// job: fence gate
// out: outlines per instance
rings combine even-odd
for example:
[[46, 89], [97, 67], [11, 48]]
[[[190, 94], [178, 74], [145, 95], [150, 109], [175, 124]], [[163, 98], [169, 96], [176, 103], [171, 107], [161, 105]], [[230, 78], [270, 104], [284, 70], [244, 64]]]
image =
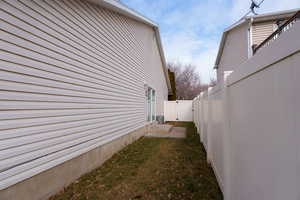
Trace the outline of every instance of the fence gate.
[[165, 121], [193, 121], [192, 108], [192, 101], [186, 100], [180, 100], [176, 101], [165, 101], [164, 110]]

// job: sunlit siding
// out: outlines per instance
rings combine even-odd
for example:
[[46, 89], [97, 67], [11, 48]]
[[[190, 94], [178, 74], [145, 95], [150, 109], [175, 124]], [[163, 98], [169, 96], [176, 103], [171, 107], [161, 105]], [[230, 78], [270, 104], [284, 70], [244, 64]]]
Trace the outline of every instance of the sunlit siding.
[[275, 25], [274, 21], [268, 21], [270, 22], [265, 22], [253, 24], [252, 33], [252, 39], [253, 45], [258, 45], [262, 42], [269, 36], [274, 32], [275, 28], [276, 25]]
[[161, 113], [163, 101], [167, 99], [167, 88], [162, 69], [161, 62], [153, 29], [145, 25], [107, 10], [80, 0], [0, 0], [0, 174], [0, 190], [95, 148], [145, 125], [145, 83], [157, 90], [158, 112]]
[[147, 64], [145, 69], [146, 79], [146, 83], [155, 89], [157, 95], [156, 96], [156, 114], [159, 115], [163, 115], [164, 113], [164, 100], [168, 100], [168, 91], [166, 83], [163, 72], [162, 63], [160, 57], [155, 35], [154, 36], [154, 32], [149, 30], [142, 41], [146, 41], [147, 43], [143, 45], [148, 48], [152, 50], [150, 52], [148, 49], [148, 55], [146, 55], [146, 62]]

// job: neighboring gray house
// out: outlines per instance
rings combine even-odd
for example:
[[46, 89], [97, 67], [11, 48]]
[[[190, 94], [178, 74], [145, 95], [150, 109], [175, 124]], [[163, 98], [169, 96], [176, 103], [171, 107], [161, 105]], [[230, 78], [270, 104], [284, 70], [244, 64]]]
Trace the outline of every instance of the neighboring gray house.
[[299, 9], [290, 10], [270, 13], [251, 16], [247, 16], [243, 18], [225, 30], [222, 37], [217, 57], [214, 68], [217, 69], [217, 79], [219, 83], [223, 83], [223, 75], [225, 71], [234, 71], [234, 69], [240, 65], [253, 55], [253, 49], [265, 40], [269, 36], [283, 23], [289, 18], [295, 14]]
[[145, 134], [147, 126], [158, 117], [162, 118], [164, 114], [164, 103], [171, 91], [164, 54], [162, 48], [158, 26], [150, 20], [128, 8], [118, 1], [110, 0], [0, 0], [0, 154], [0, 200], [7, 200], [45, 199], [87, 172], [99, 166], [114, 153], [129, 143]]

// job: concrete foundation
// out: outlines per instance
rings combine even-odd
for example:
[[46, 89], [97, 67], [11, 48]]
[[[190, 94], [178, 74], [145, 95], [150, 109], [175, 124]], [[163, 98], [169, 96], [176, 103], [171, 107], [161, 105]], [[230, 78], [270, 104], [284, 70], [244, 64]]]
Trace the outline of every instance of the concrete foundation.
[[[151, 132], [149, 132], [144, 136], [149, 137], [166, 138], [186, 138], [186, 128], [180, 127], [172, 127], [169, 132], [166, 133], [165, 131]], [[161, 129], [164, 130], [166, 129]]]
[[160, 124], [154, 123], [148, 128], [148, 130], [149, 128], [148, 133], [157, 133], [166, 134], [171, 132], [173, 127], [173, 125], [164, 124]]
[[149, 127], [145, 126], [125, 136], [123, 136], [107, 144], [90, 151], [55, 167], [32, 177], [26, 180], [16, 184], [4, 190], [0, 191], [0, 200], [45, 200], [73, 182], [84, 174], [87, 173], [100, 166], [114, 154], [133, 142], [145, 135]]

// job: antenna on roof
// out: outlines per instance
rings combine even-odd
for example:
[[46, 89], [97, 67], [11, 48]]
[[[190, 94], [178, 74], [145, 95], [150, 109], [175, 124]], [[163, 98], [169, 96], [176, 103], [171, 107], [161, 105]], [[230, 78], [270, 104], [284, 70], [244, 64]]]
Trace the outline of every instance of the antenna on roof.
[[240, 20], [246, 17], [248, 14], [253, 13], [255, 15], [257, 15], [256, 11], [255, 10], [255, 9], [260, 7], [260, 5], [266, 0], [261, 0], [261, 2], [257, 3], [256, 1], [252, 0], [251, 1], [250, 11], [247, 12]]
[[257, 15], [257, 12], [256, 14], [255, 9], [260, 7], [260, 3], [259, 5], [256, 1], [255, 3], [255, 0], [251, 0], [252, 3], [251, 4], [250, 8], [251, 12], [255, 15]]

